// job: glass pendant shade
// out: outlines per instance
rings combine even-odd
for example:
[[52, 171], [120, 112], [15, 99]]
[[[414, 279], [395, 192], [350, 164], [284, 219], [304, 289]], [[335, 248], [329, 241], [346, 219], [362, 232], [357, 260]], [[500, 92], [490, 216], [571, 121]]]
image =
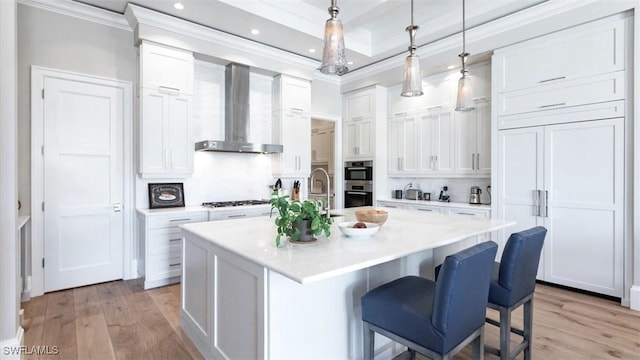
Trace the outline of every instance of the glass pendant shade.
[[401, 96], [410, 97], [423, 95], [421, 74], [420, 67], [420, 61], [418, 55], [411, 54], [405, 59], [404, 79]]
[[348, 72], [347, 62], [345, 54], [344, 38], [343, 33], [343, 27], [341, 21], [334, 18], [326, 20], [324, 36], [324, 45], [322, 63], [319, 69], [322, 73], [329, 74], [343, 75]]
[[462, 77], [459, 79], [456, 106], [455, 111], [471, 111], [475, 109], [475, 105], [473, 100], [472, 93], [471, 79], [468, 75], [463, 73]]

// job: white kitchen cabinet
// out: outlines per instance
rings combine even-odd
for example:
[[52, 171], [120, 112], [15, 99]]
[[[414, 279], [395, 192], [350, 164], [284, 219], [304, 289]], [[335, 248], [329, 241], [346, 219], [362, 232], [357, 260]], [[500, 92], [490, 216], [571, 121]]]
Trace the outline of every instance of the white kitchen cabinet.
[[388, 116], [392, 117], [404, 115], [418, 111], [421, 104], [420, 101], [420, 97], [406, 97], [400, 95], [402, 90], [402, 84], [396, 86], [388, 88]]
[[210, 221], [223, 220], [244, 218], [251, 217], [269, 216], [271, 213], [271, 209], [270, 205], [260, 205], [256, 206], [243, 206], [227, 208], [217, 208], [209, 211], [208, 220]]
[[443, 207], [439, 206], [428, 205], [420, 204], [413, 204], [407, 206], [408, 209], [417, 211], [426, 212], [443, 213]]
[[296, 111], [285, 110], [274, 112], [273, 123], [273, 139], [274, 143], [283, 145], [283, 153], [272, 155], [272, 168], [274, 176], [283, 177], [309, 177], [311, 169], [311, 143], [309, 135], [311, 131], [310, 118], [307, 114]]
[[418, 131], [416, 131], [417, 141], [417, 148], [418, 173], [424, 175], [441, 175], [452, 174], [454, 169], [453, 108], [448, 108], [435, 107], [420, 114]]
[[447, 207], [445, 213], [450, 214], [462, 215], [469, 216], [475, 216], [485, 218], [490, 218], [490, 209], [481, 209], [463, 208]]
[[376, 98], [375, 89], [367, 89], [363, 90], [359, 90], [345, 95], [345, 115], [344, 122], [360, 121], [366, 118], [372, 118], [376, 116], [376, 108], [375, 110]]
[[374, 118], [356, 118], [355, 120], [349, 121], [345, 121], [343, 126], [344, 130], [343, 131], [344, 137], [343, 156], [345, 160], [369, 159], [373, 157], [374, 138], [375, 134], [374, 129]]
[[143, 41], [140, 46], [140, 86], [144, 88], [157, 89], [163, 89], [184, 94], [193, 94], [194, 71], [194, 58], [191, 52], [158, 44]]
[[145, 277], [144, 285], [145, 289], [157, 287], [173, 283], [180, 282], [182, 258], [182, 232], [178, 225], [194, 222], [208, 221], [207, 211], [180, 211], [173, 213], [162, 210], [146, 210], [138, 212], [139, 249], [138, 272]]
[[623, 297], [624, 194], [624, 118], [610, 119], [505, 130], [499, 131], [497, 149], [498, 157], [496, 186], [494, 196], [498, 218], [517, 221], [517, 225], [504, 235], [501, 241], [505, 242], [509, 234], [538, 225], [544, 226], [548, 229], [538, 276], [541, 280], [617, 297]]
[[460, 174], [489, 176], [491, 169], [491, 109], [490, 102], [486, 101], [476, 102], [476, 109], [468, 112], [455, 112], [455, 173]]
[[[497, 112], [498, 116], [516, 115], [533, 112], [552, 112], [559, 109], [569, 108], [574, 112], [584, 112], [585, 110], [582, 106], [603, 102], [625, 99], [625, 71], [601, 74], [589, 77], [581, 78], [514, 91], [502, 94], [498, 103]], [[518, 123], [519, 126], [534, 125], [526, 123]], [[509, 118], [504, 119], [508, 122]]]
[[498, 93], [535, 87], [589, 77], [600, 74], [611, 73], [624, 70], [625, 66], [625, 29], [629, 20], [618, 17], [614, 18], [608, 18], [578, 26], [567, 30], [540, 37], [495, 51], [493, 61], [496, 71], [496, 89]]
[[190, 176], [193, 171], [193, 161], [194, 143], [192, 131], [192, 96], [164, 89], [154, 89], [142, 88], [140, 98], [140, 122], [139, 139], [140, 154], [138, 172], [142, 177], [165, 178], [182, 178]]
[[378, 200], [377, 202], [378, 206], [382, 207], [393, 208], [405, 209], [408, 207], [404, 204], [403, 204], [396, 202], [390, 202], [382, 201]]
[[310, 81], [282, 74], [274, 77], [273, 88], [273, 110], [289, 110], [297, 112], [309, 113], [311, 109], [311, 85]]
[[389, 119], [388, 124], [388, 175], [402, 175], [411, 174], [416, 171], [417, 155], [416, 147], [417, 117], [414, 113], [409, 115], [400, 115]]
[[418, 111], [430, 110], [434, 108], [450, 108], [455, 106], [457, 87], [457, 81], [459, 77], [453, 75], [449, 72], [429, 76], [423, 79], [423, 96], [418, 97]]
[[327, 164], [331, 160], [332, 154], [332, 149], [331, 138], [332, 134], [330, 129], [326, 128], [316, 128], [311, 130], [311, 160], [312, 164]]

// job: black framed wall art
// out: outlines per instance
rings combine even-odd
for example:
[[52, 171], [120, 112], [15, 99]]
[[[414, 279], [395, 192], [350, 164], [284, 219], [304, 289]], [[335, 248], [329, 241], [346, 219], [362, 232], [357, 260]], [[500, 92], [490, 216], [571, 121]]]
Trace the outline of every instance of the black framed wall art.
[[149, 208], [152, 209], [160, 208], [183, 207], [185, 206], [184, 197], [183, 183], [148, 183], [149, 195]]

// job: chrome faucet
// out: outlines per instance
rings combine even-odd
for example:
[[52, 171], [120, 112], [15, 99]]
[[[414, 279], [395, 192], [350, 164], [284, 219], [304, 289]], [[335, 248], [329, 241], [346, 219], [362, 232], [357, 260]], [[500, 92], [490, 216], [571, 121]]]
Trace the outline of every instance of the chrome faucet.
[[330, 204], [330, 188], [331, 190], [330, 183], [330, 178], [328, 172], [322, 168], [318, 167], [312, 171], [311, 178], [311, 184], [313, 184], [315, 179], [315, 175], [316, 171], [320, 171], [319, 170], [325, 174], [327, 181], [326, 191], [327, 191], [326, 213], [326, 217], [330, 219], [330, 210], [329, 212]]

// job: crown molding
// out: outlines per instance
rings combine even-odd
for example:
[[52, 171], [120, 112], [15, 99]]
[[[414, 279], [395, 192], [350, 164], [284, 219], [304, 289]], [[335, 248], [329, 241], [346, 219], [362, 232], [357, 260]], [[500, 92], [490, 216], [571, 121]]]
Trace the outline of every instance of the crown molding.
[[29, 6], [69, 16], [88, 21], [93, 22], [128, 31], [133, 31], [126, 20], [123, 15], [99, 8], [74, 1], [68, 0], [18, 0], [18, 3]]
[[[466, 30], [466, 44], [471, 53], [483, 53], [540, 35], [571, 26], [577, 25], [568, 20], [564, 23], [558, 24], [558, 29], [541, 28], [539, 34], [521, 33], [514, 30], [538, 23], [542, 23], [546, 20], [559, 15], [564, 15], [572, 11], [595, 4], [604, 4], [602, 0], [576, 0], [572, 1], [548, 1], [490, 22], [485, 23]], [[383, 73], [392, 74], [402, 70], [406, 54], [403, 53], [353, 71], [342, 76], [343, 92], [352, 90], [369, 85], [373, 79], [379, 79]], [[461, 32], [421, 46], [415, 52], [421, 59], [422, 64], [430, 62], [442, 63], [434, 58], [449, 53], [455, 53], [460, 50], [462, 39]], [[508, 33], [514, 34], [496, 45], [488, 48], [486, 40], [498, 37]], [[594, 14], [594, 19], [610, 15], [620, 10], [613, 8], [611, 14]], [[401, 77], [398, 77], [397, 83], [401, 83]], [[452, 57], [453, 62], [456, 57]]]
[[[125, 13], [125, 17], [131, 28], [137, 29], [137, 41], [143, 40], [156, 41], [155, 37], [157, 31], [168, 32], [181, 35], [182, 39], [166, 39], [165, 44], [178, 47], [231, 61], [237, 61], [240, 53], [244, 63], [251, 66], [255, 65], [265, 69], [304, 78], [309, 80], [316, 76], [314, 72], [321, 65], [319, 61], [301, 56], [247, 39], [161, 13], [128, 3]], [[210, 48], [203, 46], [201, 42], [215, 47], [215, 54]]]

